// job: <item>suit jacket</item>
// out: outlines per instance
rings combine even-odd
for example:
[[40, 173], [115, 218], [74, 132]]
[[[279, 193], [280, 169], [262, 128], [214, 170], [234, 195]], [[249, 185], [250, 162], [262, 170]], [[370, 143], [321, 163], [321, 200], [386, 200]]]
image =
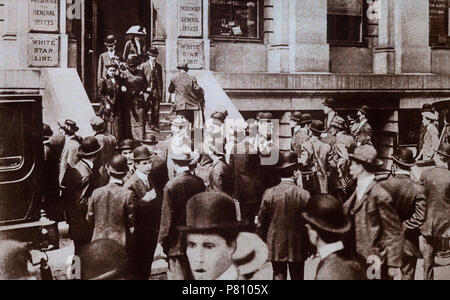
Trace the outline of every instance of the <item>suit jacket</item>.
[[402, 226], [394, 206], [392, 198], [388, 191], [379, 183], [374, 180], [369, 186], [361, 200], [357, 201], [356, 191], [345, 203], [343, 208], [353, 222], [353, 249], [360, 255], [367, 259], [370, 255], [375, 255], [379, 257], [383, 263], [390, 267], [400, 267], [402, 264], [402, 257], [404, 241], [403, 240]]
[[292, 146], [292, 150], [296, 152], [299, 157], [300, 157], [302, 149], [302, 145], [307, 141], [308, 141], [310, 137], [309, 136], [306, 132], [300, 129], [293, 135], [291, 144]]
[[348, 135], [344, 134], [340, 134], [336, 136], [336, 141], [333, 145], [331, 150], [330, 167], [330, 173], [329, 177], [330, 185], [336, 188], [346, 188], [346, 184], [347, 186], [351, 180], [351, 176], [349, 172], [350, 161], [348, 154], [353, 152], [356, 147], [356, 145], [352, 137]]
[[145, 75], [147, 82], [147, 87], [151, 89], [151, 91], [146, 93], [146, 97], [151, 99], [146, 101], [155, 101], [159, 102], [162, 100], [163, 92], [163, 84], [162, 65], [156, 62], [153, 70], [152, 70], [148, 61], [146, 61], [140, 65], [140, 69], [142, 69]]
[[[120, 98], [122, 94], [121, 88], [124, 84], [123, 79], [117, 76], [114, 78], [115, 82], [113, 82], [111, 78], [107, 77], [101, 78], [99, 82], [98, 96], [101, 102], [101, 111], [103, 118], [108, 120], [113, 121], [115, 117], [120, 117], [121, 113], [121, 108]], [[107, 105], [109, 105], [109, 109], [108, 110]]]
[[425, 189], [425, 194], [427, 201], [427, 212], [425, 221], [421, 228], [422, 235], [429, 237], [442, 238], [450, 228], [450, 170], [443, 167], [436, 167], [431, 169], [430, 169], [423, 172], [421, 178], [421, 182]]
[[[110, 64], [111, 60], [111, 59], [109, 56], [108, 52], [103, 52], [105, 53], [100, 54], [98, 62], [97, 81], [100, 86], [100, 84], [101, 80], [106, 77], [107, 73], [107, 71], [106, 66]], [[116, 51], [115, 55], [117, 58], [120, 57], [120, 53], [119, 55]]]
[[89, 227], [86, 221], [86, 217], [88, 200], [92, 193], [91, 179], [93, 170], [90, 167], [85, 161], [81, 160], [73, 167], [68, 166], [61, 184], [65, 187], [62, 192], [62, 199], [67, 217], [67, 222], [69, 225], [69, 233], [74, 241], [84, 241], [89, 242], [91, 237]]
[[134, 195], [130, 190], [123, 187], [123, 184], [115, 183], [111, 183], [101, 188], [95, 190], [89, 200], [88, 207], [87, 220], [93, 228], [93, 234], [92, 241], [104, 238], [111, 239], [124, 246], [129, 246], [131, 233], [134, 229]]
[[199, 86], [195, 77], [189, 74], [185, 73], [180, 73], [171, 80], [169, 87], [169, 93], [175, 93], [175, 111], [184, 110], [200, 110], [204, 104], [203, 95], [203, 89]]
[[216, 160], [218, 161], [212, 163], [209, 167], [209, 172], [207, 184], [207, 191], [217, 191], [222, 192], [227, 194], [231, 197], [233, 193], [233, 172], [231, 168], [225, 161], [221, 160]]
[[335, 111], [331, 118], [330, 119], [328, 114], [327, 116], [324, 123], [326, 132], [329, 133], [332, 131], [333, 127], [331, 125], [333, 122], [334, 121], [339, 117], [337, 113]]
[[67, 166], [69, 166], [73, 168], [79, 161], [78, 153], [78, 149], [80, 144], [80, 139], [76, 136], [72, 136], [65, 142], [61, 155], [60, 163], [59, 176], [61, 182], [63, 178], [67, 168]]
[[372, 144], [372, 136], [373, 134], [372, 129], [367, 120], [358, 130], [357, 128], [354, 134], [355, 136], [355, 140], [358, 147], [362, 145], [368, 144]]
[[344, 251], [346, 250], [340, 250], [340, 251], [333, 253], [329, 255], [319, 262], [317, 269], [316, 276], [315, 280], [367, 280], [366, 269], [366, 265], [363, 258], [359, 256], [351, 256]]
[[404, 227], [407, 231], [405, 233], [405, 251], [411, 256], [419, 257], [419, 228], [424, 223], [426, 214], [426, 199], [423, 187], [411, 180], [410, 176], [404, 175], [399, 175], [390, 178], [382, 183], [383, 187], [391, 194], [393, 200], [393, 204]]
[[328, 193], [328, 178], [329, 164], [331, 156], [331, 147], [327, 144], [314, 137], [313, 137], [302, 145], [302, 152], [299, 161], [304, 167], [304, 171], [317, 171], [317, 174], [321, 193]]
[[185, 244], [180, 232], [177, 230], [177, 226], [181, 226], [186, 225], [186, 207], [188, 200], [193, 196], [206, 190], [205, 185], [202, 179], [188, 172], [182, 172], [168, 182], [164, 190], [163, 203], [161, 213], [161, 220], [158, 240], [167, 256], [171, 257], [185, 255]]
[[438, 130], [433, 124], [429, 124], [427, 128], [424, 136], [423, 145], [421, 151], [419, 155], [419, 159], [421, 156], [424, 160], [428, 160], [432, 158], [434, 154], [435, 150], [437, 150], [439, 146], [439, 134]]
[[282, 182], [278, 185], [269, 189], [264, 193], [258, 215], [258, 219], [257, 234], [265, 241], [268, 246], [269, 252], [269, 259], [272, 261], [297, 262], [306, 260], [306, 247], [308, 240], [307, 233], [301, 213], [304, 212], [305, 207], [310, 197], [310, 193], [290, 182]]

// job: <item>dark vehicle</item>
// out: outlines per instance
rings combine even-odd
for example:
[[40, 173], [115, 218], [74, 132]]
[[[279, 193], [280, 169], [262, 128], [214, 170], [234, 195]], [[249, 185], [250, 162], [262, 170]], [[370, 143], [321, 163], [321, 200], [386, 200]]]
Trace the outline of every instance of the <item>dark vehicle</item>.
[[41, 217], [42, 199], [42, 177], [43, 152], [42, 129], [42, 97], [37, 95], [29, 96], [0, 96], [0, 239], [12, 239], [28, 243], [33, 249], [44, 249], [48, 247], [48, 238], [55, 229], [55, 223]]

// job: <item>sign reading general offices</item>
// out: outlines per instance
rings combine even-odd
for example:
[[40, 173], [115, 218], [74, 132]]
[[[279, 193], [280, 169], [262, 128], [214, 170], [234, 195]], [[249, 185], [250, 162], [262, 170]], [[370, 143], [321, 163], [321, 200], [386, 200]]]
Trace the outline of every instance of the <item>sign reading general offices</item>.
[[59, 0], [29, 0], [29, 11], [30, 31], [35, 32], [47, 32], [58, 33], [59, 26]]
[[179, 37], [202, 37], [202, 0], [178, 0], [178, 31]]

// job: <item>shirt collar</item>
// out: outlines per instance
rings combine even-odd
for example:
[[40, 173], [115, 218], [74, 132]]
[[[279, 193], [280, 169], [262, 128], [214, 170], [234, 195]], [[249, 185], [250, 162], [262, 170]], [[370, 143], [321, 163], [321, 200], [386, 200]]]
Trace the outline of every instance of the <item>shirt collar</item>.
[[281, 182], [284, 183], [295, 183], [294, 179], [292, 178], [281, 178]]
[[189, 166], [182, 166], [184, 167], [180, 167], [176, 169], [176, 173], [179, 174], [185, 172], [189, 172], [190, 170]]
[[80, 159], [87, 164], [92, 170], [94, 166], [94, 163], [91, 161], [83, 158], [84, 159]]
[[320, 248], [319, 248], [318, 252], [320, 256], [320, 260], [322, 260], [333, 253], [337, 252], [345, 248], [344, 247], [342, 240], [331, 244], [328, 244]]
[[135, 172], [135, 173], [138, 177], [141, 180], [145, 183], [148, 184], [148, 175], [147, 175], [136, 169]]
[[114, 56], [115, 58], [115, 51], [109, 52], [108, 50], [107, 54], [108, 52], [108, 56], [112, 59]]
[[231, 264], [229, 268], [221, 275], [215, 280], [237, 280], [239, 276], [238, 268], [233, 264]]
[[407, 171], [405, 170], [400, 169], [395, 171], [395, 175], [404, 175], [409, 176], [411, 175], [410, 171]]
[[111, 176], [109, 182], [110, 184], [114, 184], [123, 185], [123, 180], [115, 178]]
[[357, 199], [361, 199], [366, 191], [367, 189], [373, 181], [374, 179], [375, 181], [375, 175], [371, 175], [367, 177], [360, 180], [358, 180], [356, 189], [357, 195]]

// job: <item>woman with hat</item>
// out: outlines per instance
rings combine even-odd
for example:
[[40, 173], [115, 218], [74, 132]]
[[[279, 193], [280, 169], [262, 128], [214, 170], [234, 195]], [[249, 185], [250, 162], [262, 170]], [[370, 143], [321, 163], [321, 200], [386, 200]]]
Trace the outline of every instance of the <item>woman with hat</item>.
[[140, 67], [144, 72], [147, 82], [147, 88], [145, 93], [146, 101], [149, 104], [151, 112], [151, 121], [150, 119], [151, 130], [159, 131], [159, 119], [160, 103], [162, 100], [163, 95], [163, 91], [162, 66], [156, 60], [159, 53], [157, 48], [152, 47], [147, 51], [148, 60], [143, 62]]
[[354, 133], [354, 137], [357, 145], [358, 147], [364, 145], [371, 145], [372, 143], [372, 134], [373, 136], [372, 128], [368, 122], [367, 116], [368, 116], [370, 110], [368, 106], [364, 105], [363, 105], [358, 109], [357, 114], [359, 121], [358, 127], [356, 129]]
[[147, 51], [147, 47], [146, 42], [147, 32], [145, 27], [139, 25], [135, 25], [130, 27], [126, 33], [126, 37], [127, 39], [126, 43], [124, 47], [123, 56], [123, 61], [127, 60], [130, 54], [136, 55], [138, 58], [138, 64], [140, 65], [143, 61], [144, 55]]
[[268, 252], [267, 247], [256, 234], [242, 232], [246, 224], [238, 220], [234, 201], [225, 194], [216, 192], [203, 192], [190, 198], [186, 206], [186, 225], [177, 226], [178, 230], [182, 233], [185, 244], [189, 270], [194, 280], [234, 280], [251, 278], [266, 262]]
[[86, 218], [93, 230], [92, 242], [93, 241], [105, 238], [113, 240], [127, 249], [131, 246], [131, 236], [134, 231], [134, 196], [131, 190], [124, 187], [123, 179], [129, 171], [126, 158], [120, 154], [115, 154], [108, 163], [106, 168], [110, 177], [108, 184], [94, 191], [89, 199], [88, 210]]
[[98, 64], [97, 81], [99, 86], [100, 84], [102, 79], [106, 77], [107, 73], [107, 66], [108, 66], [115, 62], [118, 63], [120, 55], [116, 52], [117, 38], [113, 35], [108, 35], [105, 39], [104, 44], [107, 50], [108, 51], [101, 53], [98, 60]]
[[447, 241], [450, 239], [450, 144], [447, 143], [440, 146], [434, 157], [435, 167], [424, 171], [421, 177], [421, 182], [425, 189], [425, 194], [427, 201], [427, 208], [425, 221], [420, 230], [422, 235], [420, 240], [424, 262], [423, 268], [424, 272], [423, 278], [427, 280], [434, 280], [434, 272], [435, 256], [441, 247], [443, 238]]
[[435, 152], [439, 146], [439, 132], [435, 125], [433, 125], [433, 122], [438, 120], [435, 114], [431, 112], [423, 112], [422, 115], [423, 116], [422, 123], [426, 130], [424, 135], [423, 144], [422, 148], [416, 160], [429, 160], [433, 158]]
[[144, 93], [147, 87], [145, 76], [142, 70], [138, 69], [140, 64], [139, 57], [134, 54], [130, 54], [127, 59], [127, 70], [121, 73], [125, 83], [126, 90], [123, 103], [124, 107], [123, 114], [124, 131], [123, 136], [125, 138], [131, 138], [135, 140], [142, 140], [144, 137], [146, 124], [148, 118], [147, 114], [149, 107], [145, 100]]
[[377, 157], [377, 152], [373, 146], [367, 145], [363, 145], [355, 150], [354, 154], [349, 155], [351, 160], [350, 173], [357, 182], [356, 192], [344, 203], [344, 210], [354, 224], [352, 236], [354, 237], [353, 246], [357, 253], [367, 259], [374, 256], [378, 257], [381, 264], [378, 274], [384, 279], [401, 278], [401, 271], [404, 239], [402, 229], [402, 225], [390, 194], [375, 178], [375, 173], [382, 167], [382, 162]]
[[304, 265], [307, 258], [306, 251], [307, 240], [306, 229], [303, 222], [301, 222], [301, 215], [310, 197], [309, 193], [296, 185], [297, 178], [299, 174], [298, 169], [298, 157], [295, 152], [291, 151], [282, 153], [277, 168], [278, 174], [282, 181], [277, 186], [267, 189], [264, 194], [258, 214], [257, 234], [267, 243], [269, 250], [269, 258], [272, 263], [274, 280], [286, 280], [288, 268], [292, 280], [304, 280]]
[[426, 200], [423, 187], [411, 179], [411, 168], [415, 165], [415, 161], [412, 150], [405, 148], [398, 148], [392, 157], [393, 162], [392, 169], [392, 176], [381, 184], [392, 196], [393, 204], [403, 225], [405, 242], [403, 250], [402, 271], [402, 280], [414, 280], [417, 260], [421, 255], [419, 251], [419, 229], [424, 222], [426, 214]]
[[352, 225], [350, 221], [344, 212], [341, 202], [332, 196], [322, 194], [315, 196], [309, 201], [301, 215], [307, 223], [306, 225], [310, 242], [315, 246], [320, 258], [315, 277], [316, 280], [367, 280], [365, 260], [361, 257], [351, 255], [351, 249], [346, 249], [344, 243], [346, 235], [350, 232]]

